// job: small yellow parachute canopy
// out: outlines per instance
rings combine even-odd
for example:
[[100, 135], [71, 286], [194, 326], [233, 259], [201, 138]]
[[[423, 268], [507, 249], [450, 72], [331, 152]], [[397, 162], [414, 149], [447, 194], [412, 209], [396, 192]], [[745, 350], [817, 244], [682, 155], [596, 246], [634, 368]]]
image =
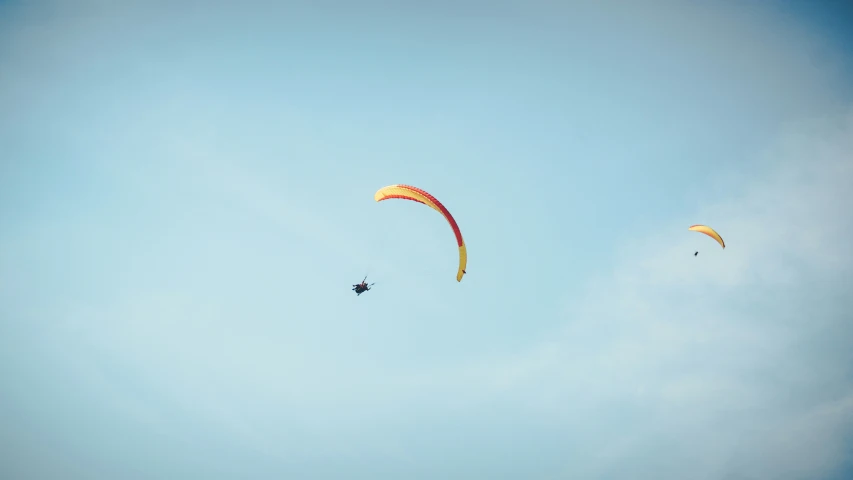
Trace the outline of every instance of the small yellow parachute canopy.
[[689, 230], [699, 232], [709, 236], [714, 239], [725, 249], [725, 245], [724, 241], [720, 235], [713, 229], [705, 225], [694, 225], [689, 227]]
[[467, 260], [467, 252], [465, 244], [460, 231], [456, 222], [448, 210], [434, 197], [425, 191], [416, 187], [400, 184], [396, 184], [381, 188], [375, 193], [374, 198], [377, 202], [389, 199], [403, 199], [410, 200], [427, 205], [443, 215], [450, 225], [455, 235], [459, 251], [459, 264], [456, 278], [458, 282], [461, 282], [463, 276], [466, 272]]

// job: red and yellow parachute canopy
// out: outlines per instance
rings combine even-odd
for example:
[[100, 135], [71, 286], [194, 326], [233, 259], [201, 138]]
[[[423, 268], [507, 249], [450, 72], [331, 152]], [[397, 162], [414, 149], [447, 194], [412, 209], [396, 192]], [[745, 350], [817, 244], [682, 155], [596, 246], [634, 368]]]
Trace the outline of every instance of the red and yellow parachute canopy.
[[467, 253], [464, 241], [458, 226], [453, 217], [443, 204], [430, 194], [423, 190], [412, 186], [400, 184], [395, 184], [384, 187], [378, 190], [374, 195], [374, 199], [378, 202], [389, 199], [403, 199], [410, 200], [427, 205], [442, 214], [450, 225], [454, 233], [459, 249], [459, 264], [456, 278], [458, 282], [461, 282], [463, 276], [466, 272], [467, 260]]
[[715, 240], [725, 249], [725, 245], [724, 241], [720, 235], [712, 228], [708, 226], [704, 225], [694, 225], [689, 227], [689, 230], [699, 232], [709, 236]]

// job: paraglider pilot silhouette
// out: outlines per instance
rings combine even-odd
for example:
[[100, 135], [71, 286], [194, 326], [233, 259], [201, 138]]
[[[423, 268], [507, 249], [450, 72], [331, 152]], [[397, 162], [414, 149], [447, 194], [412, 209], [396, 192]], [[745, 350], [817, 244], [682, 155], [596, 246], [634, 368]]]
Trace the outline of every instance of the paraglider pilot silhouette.
[[358, 284], [354, 284], [352, 289], [357, 295], [358, 296], [363, 293], [370, 290], [370, 287], [376, 283], [373, 283], [369, 285], [367, 285], [366, 280], [367, 276], [365, 276], [363, 281], [362, 282]]

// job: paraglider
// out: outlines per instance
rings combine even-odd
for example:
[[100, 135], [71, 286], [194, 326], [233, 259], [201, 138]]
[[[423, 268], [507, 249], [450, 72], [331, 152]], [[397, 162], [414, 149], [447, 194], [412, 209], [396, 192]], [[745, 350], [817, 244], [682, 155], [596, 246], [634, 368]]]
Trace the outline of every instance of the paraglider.
[[361, 283], [357, 284], [354, 284], [352, 289], [357, 295], [358, 296], [363, 293], [370, 290], [370, 287], [376, 283], [373, 283], [369, 285], [366, 282], [367, 275], [366, 275]]
[[394, 184], [382, 188], [377, 191], [374, 196], [374, 200], [378, 202], [389, 199], [401, 199], [410, 200], [427, 205], [442, 214], [452, 228], [457, 244], [459, 252], [459, 260], [458, 269], [456, 277], [457, 281], [461, 282], [463, 275], [466, 274], [467, 258], [467, 250], [459, 228], [454, 218], [441, 202], [425, 191], [416, 187], [400, 184]]
[[[725, 250], [725, 245], [724, 241], [720, 235], [712, 228], [708, 226], [704, 225], [693, 225], [689, 227], [689, 230], [698, 232], [706, 235], [716, 240]], [[694, 252], [694, 257], [698, 255], [698, 251]]]

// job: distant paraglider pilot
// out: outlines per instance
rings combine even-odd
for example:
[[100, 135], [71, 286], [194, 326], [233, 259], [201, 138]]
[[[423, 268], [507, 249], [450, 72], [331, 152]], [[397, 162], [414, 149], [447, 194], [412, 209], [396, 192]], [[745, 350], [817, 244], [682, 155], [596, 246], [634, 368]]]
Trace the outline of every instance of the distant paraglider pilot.
[[361, 283], [357, 284], [354, 284], [352, 289], [357, 295], [358, 296], [363, 293], [370, 290], [370, 287], [375, 284], [371, 284], [369, 286], [366, 282], [367, 275]]

